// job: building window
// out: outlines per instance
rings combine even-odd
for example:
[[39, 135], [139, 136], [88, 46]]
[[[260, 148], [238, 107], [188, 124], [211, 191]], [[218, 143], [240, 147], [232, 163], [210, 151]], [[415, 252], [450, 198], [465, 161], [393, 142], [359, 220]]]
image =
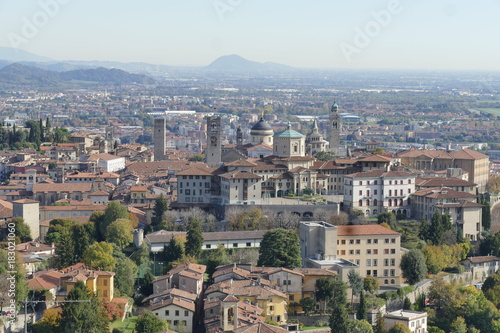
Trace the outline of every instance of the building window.
[[377, 277], [377, 270], [373, 270], [373, 276], [376, 277]]
[[384, 269], [384, 277], [388, 277], [389, 275], [389, 270], [388, 269]]
[[394, 237], [392, 240], [391, 238], [391, 243], [394, 244], [396, 243], [396, 239]]
[[360, 251], [358, 248], [356, 251], [356, 255], [360, 255]]
[[376, 244], [378, 244], [378, 239], [374, 239], [373, 243]]
[[395, 269], [391, 269], [390, 272], [390, 274], [392, 277], [395, 276]]
[[371, 270], [367, 270], [366, 276], [367, 274], [367, 276], [371, 275]]
[[367, 249], [366, 252], [367, 255], [371, 255], [371, 249]]
[[350, 240], [349, 241], [349, 242], [351, 245], [354, 244], [354, 240], [352, 239]]
[[396, 266], [396, 259], [390, 259], [391, 266]]
[[367, 239], [367, 244], [371, 244], [372, 242], [372, 240], [371, 239]]
[[178, 326], [178, 322], [180, 322], [178, 320], [174, 320], [173, 323], [174, 326]]
[[207, 244], [206, 247], [206, 249], [210, 249], [211, 248], [211, 244]]
[[373, 261], [373, 266], [376, 266], [374, 267], [378, 266], [378, 261], [379, 260], [375, 259]]
[[185, 310], [184, 312], [184, 316], [187, 316], [185, 317], [189, 316], [189, 311]]
[[344, 245], [346, 244], [346, 240], [344, 239], [345, 240], [341, 240], [341, 244]]
[[246, 245], [246, 247], [251, 247], [251, 243], [249, 242], [247, 242]]
[[384, 254], [389, 254], [390, 250], [389, 252], [389, 249], [384, 249]]
[[385, 244], [388, 244], [389, 243], [389, 239], [385, 239]]
[[361, 198], [358, 202], [358, 206], [363, 206]]
[[274, 311], [274, 306], [270, 306], [270, 311]]
[[360, 244], [360, 239], [356, 239], [356, 244]]
[[389, 266], [389, 259], [384, 259], [384, 266]]
[[367, 259], [366, 262], [366, 266], [369, 267], [371, 266], [371, 259]]
[[169, 310], [165, 310], [165, 316], [169, 316]]
[[238, 243], [233, 243], [233, 248], [237, 248], [238, 247]]
[[352, 255], [354, 254], [354, 250], [349, 250], [349, 254]]
[[180, 314], [179, 310], [175, 310], [175, 316], [179, 316]]
[[341, 255], [345, 255], [345, 250], [341, 250]]
[[294, 301], [294, 295], [289, 295], [289, 299], [290, 301]]
[[391, 249], [390, 252], [391, 254], [395, 254], [396, 253], [396, 249]]

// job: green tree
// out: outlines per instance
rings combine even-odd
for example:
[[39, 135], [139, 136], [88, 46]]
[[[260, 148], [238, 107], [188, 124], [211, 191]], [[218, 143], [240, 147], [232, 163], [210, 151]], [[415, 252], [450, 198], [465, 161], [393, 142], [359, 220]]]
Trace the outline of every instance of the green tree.
[[110, 201], [101, 219], [98, 215], [95, 218], [96, 231], [97, 231], [99, 240], [104, 240], [106, 235], [106, 231], [109, 226], [115, 221], [119, 219], [126, 219], [129, 217], [127, 207], [122, 205], [117, 201]]
[[135, 262], [137, 266], [149, 266], [150, 258], [149, 248], [146, 242], [143, 242], [140, 248], [134, 252], [131, 256], [131, 259]]
[[96, 242], [85, 251], [82, 260], [82, 262], [86, 264], [86, 266], [92, 269], [106, 271], [114, 271], [116, 265], [116, 261], [113, 255], [113, 248], [111, 244], [104, 242]]
[[363, 279], [363, 289], [368, 292], [372, 294], [378, 290], [380, 289], [380, 285], [377, 279], [371, 275], [367, 276]]
[[301, 263], [300, 246], [298, 234], [294, 231], [279, 228], [270, 230], [265, 233], [259, 249], [259, 255], [258, 266], [275, 267], [301, 267]]
[[56, 244], [55, 255], [53, 259], [53, 264], [56, 268], [61, 269], [72, 265], [76, 263], [75, 247], [74, 242], [73, 235], [70, 228], [65, 228], [60, 231], [60, 236]]
[[411, 333], [411, 330], [405, 325], [401, 323], [395, 323], [389, 330], [388, 332], [391, 333]]
[[373, 327], [365, 320], [348, 320], [348, 329], [349, 333], [373, 333]]
[[315, 291], [315, 297], [318, 302], [323, 302], [322, 308], [324, 312], [327, 308], [327, 304], [334, 295], [334, 288], [335, 288], [334, 284], [335, 282], [333, 278], [332, 278], [324, 277], [326, 278], [321, 278], [316, 280], [315, 285], [316, 290]]
[[467, 326], [464, 318], [463, 317], [459, 317], [455, 319], [451, 325], [451, 329], [450, 333], [467, 333]]
[[212, 275], [216, 270], [217, 266], [230, 264], [232, 262], [228, 255], [226, 248], [221, 244], [220, 243], [216, 250], [214, 250], [210, 253], [206, 261], [206, 272], [208, 276], [212, 279]]
[[163, 229], [166, 229], [166, 225], [164, 221], [164, 213], [169, 210], [169, 208], [168, 203], [166, 199], [163, 195], [159, 195], [161, 196], [157, 198], [155, 202], [154, 210], [152, 220], [150, 228], [151, 231], [155, 231]]
[[27, 242], [32, 241], [31, 233], [29, 225], [25, 222], [23, 218], [19, 217], [15, 217], [10, 221], [15, 224], [15, 236], [19, 237], [21, 242]]
[[425, 262], [425, 258], [421, 251], [417, 249], [412, 249], [407, 253], [402, 256], [401, 263], [401, 268], [403, 277], [406, 278], [409, 284], [413, 285], [419, 282], [426, 277], [427, 268]]
[[315, 299], [311, 297], [303, 297], [299, 302], [300, 305], [304, 311], [306, 316], [307, 316], [312, 312], [313, 312], [315, 308], [317, 303]]
[[125, 296], [132, 297], [134, 294], [134, 285], [138, 272], [138, 268], [135, 262], [125, 256], [123, 252], [116, 246], [113, 251], [113, 255], [116, 261], [115, 276], [114, 280], [115, 294], [119, 294], [119, 296]]
[[411, 310], [412, 303], [411, 302], [409, 298], [407, 297], [409, 296], [405, 296], [403, 303], [403, 309], [406, 310]]
[[114, 221], [110, 224], [106, 230], [106, 241], [115, 244], [122, 249], [128, 245], [133, 241], [133, 228], [129, 219], [121, 218]]
[[199, 258], [201, 251], [203, 243], [203, 233], [200, 221], [196, 218], [194, 218], [189, 221], [187, 229], [187, 240], [185, 246], [185, 252], [187, 256], [191, 256], [195, 258]]
[[481, 195], [480, 199], [480, 203], [483, 205], [482, 210], [482, 225], [484, 230], [490, 230], [491, 226], [491, 205], [486, 195]]
[[74, 302], [64, 303], [62, 308], [61, 323], [59, 328], [60, 332], [77, 333], [109, 333], [108, 321], [105, 315], [104, 308], [96, 296], [89, 291], [83, 282], [78, 281], [68, 295], [65, 300], [78, 301], [88, 300], [90, 302]]
[[155, 314], [149, 311], [147, 311], [140, 315], [137, 319], [135, 326], [135, 331], [138, 332], [158, 333], [168, 329], [168, 324], [166, 320], [159, 319]]
[[361, 291], [360, 294], [360, 301], [358, 306], [357, 315], [357, 319], [362, 320], [366, 320], [368, 315], [367, 310], [367, 305], [366, 305], [364, 292]]
[[500, 256], [500, 232], [496, 232], [498, 233], [488, 235], [481, 241], [479, 249], [482, 256], [483, 255], [487, 255]]
[[334, 152], [330, 152], [325, 151], [321, 152], [318, 152], [315, 157], [318, 161], [329, 161], [334, 159], [335, 158], [335, 154]]
[[374, 333], [386, 333], [385, 326], [385, 322], [384, 317], [381, 311], [379, 310], [377, 314], [376, 323], [375, 321], [374, 329]]
[[361, 292], [363, 288], [363, 280], [358, 272], [353, 269], [350, 269], [348, 273], [348, 281], [350, 286], [352, 290], [352, 298], [351, 303], [353, 303], [353, 297], [356, 295], [360, 295]]
[[329, 322], [332, 332], [341, 333], [349, 333], [349, 322], [347, 310], [345, 305], [333, 303], [332, 310], [330, 317]]
[[379, 224], [383, 223], [387, 223], [390, 227], [392, 230], [396, 230], [397, 226], [396, 217], [396, 215], [390, 211], [384, 211], [377, 216], [377, 219]]
[[429, 222], [428, 222], [426, 217], [424, 216], [421, 221], [421, 222], [419, 230], [419, 238], [423, 240], [428, 240], [430, 236], [429, 234], [430, 230], [429, 231], [430, 227]]

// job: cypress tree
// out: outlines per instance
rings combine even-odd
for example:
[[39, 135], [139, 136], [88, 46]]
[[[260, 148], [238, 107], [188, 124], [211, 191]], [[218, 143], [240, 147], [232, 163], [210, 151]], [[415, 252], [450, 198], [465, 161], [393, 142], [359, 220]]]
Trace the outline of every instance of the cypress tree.
[[360, 302], [358, 308], [357, 315], [357, 319], [360, 320], [366, 320], [367, 318], [367, 307], [364, 294], [363, 290], [360, 294]]

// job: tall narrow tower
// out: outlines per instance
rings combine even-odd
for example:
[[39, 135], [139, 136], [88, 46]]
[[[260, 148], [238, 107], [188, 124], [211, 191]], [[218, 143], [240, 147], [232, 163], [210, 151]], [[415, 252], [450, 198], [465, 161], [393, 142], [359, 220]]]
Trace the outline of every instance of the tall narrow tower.
[[221, 164], [222, 147], [221, 146], [221, 118], [217, 117], [207, 117], [207, 137], [206, 158], [206, 162], [209, 167], [219, 167]]
[[329, 117], [329, 131], [330, 129], [329, 138], [329, 150], [335, 153], [336, 157], [339, 154], [340, 136], [341, 119], [338, 110], [338, 106], [334, 100], [334, 104], [332, 105]]
[[154, 118], [154, 135], [153, 133], [154, 141], [154, 161], [160, 161], [165, 160], [166, 142], [166, 120], [164, 117]]
[[241, 128], [242, 127], [238, 127], [236, 133], [236, 138], [237, 136], [236, 142], [237, 140], [237, 147], [239, 147], [243, 145], [243, 134]]

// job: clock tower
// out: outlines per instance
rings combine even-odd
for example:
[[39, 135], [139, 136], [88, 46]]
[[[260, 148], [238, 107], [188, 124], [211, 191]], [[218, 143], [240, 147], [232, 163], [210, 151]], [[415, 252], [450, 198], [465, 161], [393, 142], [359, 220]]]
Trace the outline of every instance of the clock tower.
[[221, 144], [221, 117], [207, 117], [207, 135], [206, 158], [206, 162], [209, 167], [219, 167], [221, 164], [222, 147]]

